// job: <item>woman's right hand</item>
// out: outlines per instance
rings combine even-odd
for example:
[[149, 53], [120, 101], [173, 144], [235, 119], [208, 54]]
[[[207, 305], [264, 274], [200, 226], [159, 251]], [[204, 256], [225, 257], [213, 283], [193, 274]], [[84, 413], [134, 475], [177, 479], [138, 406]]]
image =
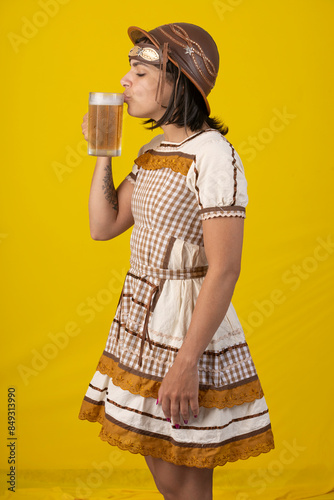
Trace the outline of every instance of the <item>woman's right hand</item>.
[[83, 121], [81, 126], [82, 130], [82, 132], [86, 141], [88, 141], [88, 111], [83, 117]]

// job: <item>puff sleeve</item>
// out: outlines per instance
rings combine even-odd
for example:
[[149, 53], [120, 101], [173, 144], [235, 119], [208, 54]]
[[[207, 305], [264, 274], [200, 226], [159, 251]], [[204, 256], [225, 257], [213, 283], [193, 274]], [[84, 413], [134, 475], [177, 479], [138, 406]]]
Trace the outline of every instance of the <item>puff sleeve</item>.
[[245, 177], [243, 164], [238, 154], [230, 142], [222, 136], [204, 144], [188, 172], [187, 179], [188, 188], [196, 195], [199, 211], [202, 220], [222, 216], [228, 217], [233, 216], [246, 218], [245, 209], [248, 202], [247, 187], [247, 182]]

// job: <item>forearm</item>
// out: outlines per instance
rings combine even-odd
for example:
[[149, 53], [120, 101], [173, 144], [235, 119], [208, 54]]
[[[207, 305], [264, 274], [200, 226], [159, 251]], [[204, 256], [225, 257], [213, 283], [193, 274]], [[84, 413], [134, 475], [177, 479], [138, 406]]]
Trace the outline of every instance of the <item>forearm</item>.
[[102, 239], [103, 235], [107, 233], [116, 221], [118, 213], [118, 199], [116, 190], [113, 181], [111, 161], [111, 157], [97, 157], [95, 168], [92, 179], [89, 198], [89, 213], [90, 231], [93, 238], [97, 237]]
[[176, 358], [177, 362], [183, 364], [190, 366], [196, 366], [199, 360], [225, 316], [231, 301], [238, 275], [234, 272], [227, 271], [219, 273], [214, 269], [209, 268], [208, 272], [204, 280], [194, 308], [190, 325], [184, 341], [180, 349]]

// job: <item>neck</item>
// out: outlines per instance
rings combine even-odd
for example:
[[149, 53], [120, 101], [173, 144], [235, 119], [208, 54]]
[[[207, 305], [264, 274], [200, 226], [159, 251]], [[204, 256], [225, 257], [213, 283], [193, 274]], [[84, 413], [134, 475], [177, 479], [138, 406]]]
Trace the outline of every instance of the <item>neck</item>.
[[178, 127], [177, 126], [173, 124], [168, 124], [170, 125], [163, 125], [161, 128], [163, 129], [164, 135], [165, 140], [169, 142], [174, 142], [178, 143], [181, 142], [186, 139], [190, 136], [201, 130], [203, 130], [209, 128], [207, 124], [204, 124], [202, 128], [197, 131], [191, 131], [190, 128]]

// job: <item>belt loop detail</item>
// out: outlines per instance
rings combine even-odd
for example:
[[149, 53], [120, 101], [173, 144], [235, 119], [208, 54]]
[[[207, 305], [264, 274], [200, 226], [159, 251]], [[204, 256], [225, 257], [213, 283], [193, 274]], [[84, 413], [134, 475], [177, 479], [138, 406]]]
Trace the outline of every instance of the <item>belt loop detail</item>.
[[151, 341], [149, 337], [148, 330], [148, 325], [150, 317], [150, 315], [152, 307], [152, 299], [159, 289], [159, 286], [154, 286], [156, 287], [153, 287], [149, 296], [149, 300], [146, 313], [142, 336], [140, 351], [139, 360], [139, 366], [142, 366], [142, 356], [146, 338], [147, 338], [151, 350], [152, 350], [152, 346]]
[[118, 342], [120, 335], [121, 320], [121, 316], [122, 306], [121, 308], [124, 293], [125, 281], [124, 282], [123, 287], [121, 293], [118, 303], [117, 308], [119, 307], [119, 310], [120, 312], [118, 326], [117, 336], [116, 338]]

